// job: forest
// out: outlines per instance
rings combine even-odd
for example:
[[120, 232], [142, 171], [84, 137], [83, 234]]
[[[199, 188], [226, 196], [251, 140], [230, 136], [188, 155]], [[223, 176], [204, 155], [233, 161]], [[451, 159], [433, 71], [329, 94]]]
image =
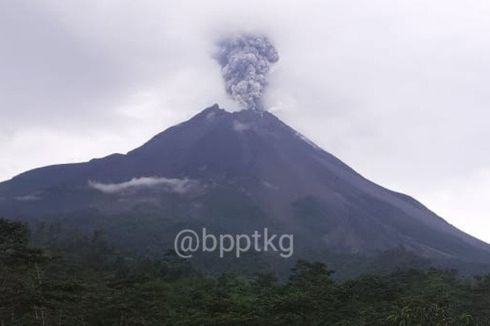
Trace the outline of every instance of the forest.
[[453, 270], [423, 269], [404, 269], [384, 274], [367, 274], [352, 279], [336, 280], [326, 264], [312, 261], [298, 260], [287, 279], [283, 280], [270, 273], [249, 276], [234, 274], [208, 275], [195, 270], [188, 261], [180, 259], [170, 251], [163, 259], [155, 259], [116, 252], [105, 239], [102, 232], [94, 232], [90, 235], [61, 242], [54, 242], [41, 246], [32, 243], [29, 227], [21, 223], [0, 219], [0, 325], [44, 325], [232, 325], [333, 325], [337, 326], [388, 325], [406, 326], [413, 325], [490, 325], [490, 275], [475, 277], [463, 277]]

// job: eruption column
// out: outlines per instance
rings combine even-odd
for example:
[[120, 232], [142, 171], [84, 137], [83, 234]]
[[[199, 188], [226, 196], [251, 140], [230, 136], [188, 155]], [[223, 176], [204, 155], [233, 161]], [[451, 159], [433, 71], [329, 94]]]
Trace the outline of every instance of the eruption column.
[[227, 93], [240, 103], [244, 108], [255, 110], [263, 110], [262, 97], [268, 83], [266, 76], [270, 69], [271, 64], [279, 61], [279, 56], [276, 50], [270, 42], [265, 36], [248, 34], [238, 35], [221, 40], [218, 44], [219, 49], [216, 55], [216, 59], [222, 67], [222, 75], [225, 81], [225, 86]]

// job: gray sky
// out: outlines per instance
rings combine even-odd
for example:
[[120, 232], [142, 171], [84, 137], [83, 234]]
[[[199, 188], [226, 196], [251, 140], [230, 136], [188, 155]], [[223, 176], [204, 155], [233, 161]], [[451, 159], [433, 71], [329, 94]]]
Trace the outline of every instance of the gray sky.
[[215, 41], [231, 31], [260, 32], [269, 35], [282, 57], [271, 71], [267, 105], [273, 113], [370, 179], [386, 187], [412, 195], [454, 225], [490, 243], [490, 227], [486, 219], [490, 210], [490, 93], [487, 89], [490, 84], [490, 1], [420, 0], [351, 0], [293, 1], [289, 0], [125, 1], [0, 1], [0, 180], [4, 180], [28, 169], [49, 164], [82, 161], [116, 152], [127, 152], [163, 129], [190, 117], [205, 107], [217, 102], [223, 107], [237, 110], [237, 105], [226, 96], [217, 63], [211, 57]]

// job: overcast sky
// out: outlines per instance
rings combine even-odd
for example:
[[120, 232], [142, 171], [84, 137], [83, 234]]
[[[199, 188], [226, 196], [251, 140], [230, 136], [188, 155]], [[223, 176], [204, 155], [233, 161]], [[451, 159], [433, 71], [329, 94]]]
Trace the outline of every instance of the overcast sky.
[[0, 180], [6, 180], [23, 171], [48, 164], [82, 161], [116, 152], [124, 153], [141, 144], [158, 132], [193, 115], [214, 102], [232, 110], [238, 107], [225, 94], [217, 63], [211, 57], [216, 40], [230, 32], [260, 32], [268, 35], [280, 53], [281, 59], [273, 68], [266, 102], [269, 109], [286, 122], [375, 182], [392, 189], [412, 195], [454, 225], [490, 243], [489, 213], [490, 209], [490, 37], [490, 2], [473, 0], [376, 0], [266, 1], [262, 0], [152, 1], [0, 1]]

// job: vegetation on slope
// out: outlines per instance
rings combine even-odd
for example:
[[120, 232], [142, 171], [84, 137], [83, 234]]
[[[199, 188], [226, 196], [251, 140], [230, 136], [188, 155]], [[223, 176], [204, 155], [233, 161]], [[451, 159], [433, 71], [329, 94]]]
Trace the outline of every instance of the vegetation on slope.
[[274, 274], [260, 274], [252, 278], [229, 274], [213, 277], [203, 275], [193, 270], [189, 264], [170, 254], [163, 259], [155, 260], [118, 254], [106, 243], [102, 234], [97, 232], [90, 238], [76, 238], [62, 244], [53, 244], [43, 249], [31, 247], [27, 226], [19, 223], [0, 220], [0, 325], [202, 325], [412, 325], [490, 325], [490, 276], [463, 280], [454, 272], [431, 269], [399, 271], [388, 275], [365, 275], [356, 279], [339, 282], [332, 281], [332, 273], [322, 263], [302, 261], [297, 262], [287, 282], [279, 282]]

